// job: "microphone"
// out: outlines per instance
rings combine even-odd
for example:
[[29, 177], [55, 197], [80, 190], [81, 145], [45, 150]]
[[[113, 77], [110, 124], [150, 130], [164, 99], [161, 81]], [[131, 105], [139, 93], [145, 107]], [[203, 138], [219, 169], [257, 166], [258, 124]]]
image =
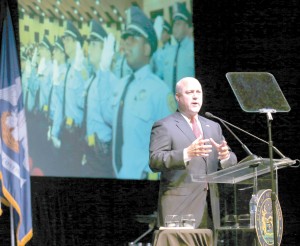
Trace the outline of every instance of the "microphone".
[[248, 156], [239, 162], [240, 163], [241, 163], [252, 160], [258, 159], [258, 157], [252, 153], [249, 149], [236, 135], [224, 122], [223, 120], [218, 117], [217, 117], [212, 114], [208, 112], [206, 112], [205, 115], [206, 116], [210, 118], [214, 118], [220, 121], [224, 126], [235, 138], [241, 145], [242, 147], [248, 155]]
[[[226, 124], [231, 126], [237, 129], [238, 130], [239, 130], [252, 137], [255, 138], [260, 141], [269, 145], [270, 144], [266, 141], [246, 131], [226, 121], [212, 114], [213, 113], [206, 112], [205, 115], [206, 116], [210, 118], [214, 118], [220, 121], [225, 126], [227, 127], [225, 128], [229, 129], [228, 126], [226, 126]], [[273, 150], [282, 158], [288, 158], [280, 152], [275, 146], [272, 146]]]

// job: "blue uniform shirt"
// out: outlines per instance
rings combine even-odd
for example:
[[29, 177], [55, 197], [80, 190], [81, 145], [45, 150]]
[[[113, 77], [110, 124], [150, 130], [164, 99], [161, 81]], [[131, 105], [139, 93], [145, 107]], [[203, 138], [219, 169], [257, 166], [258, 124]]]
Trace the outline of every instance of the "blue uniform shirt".
[[28, 93], [29, 88], [28, 88], [29, 86], [30, 76], [25, 73], [27, 72], [22, 72], [21, 77], [22, 86], [23, 100], [23, 104], [25, 107], [26, 109], [27, 105], [26, 104], [26, 99], [28, 102], [28, 97], [29, 91]]
[[36, 69], [32, 69], [32, 70], [28, 79], [27, 86], [28, 91], [27, 96], [27, 102], [26, 109], [30, 112], [39, 105], [35, 105], [36, 103], [37, 92], [39, 88], [39, 81], [37, 76]]
[[83, 117], [84, 94], [84, 84], [88, 77], [88, 70], [84, 67], [80, 70], [75, 69], [72, 63], [68, 72], [65, 84], [65, 103], [64, 108], [66, 123], [69, 127], [74, 125], [80, 127], [82, 123]]
[[63, 120], [63, 105], [64, 88], [64, 84], [67, 68], [67, 64], [60, 64], [58, 68], [58, 75], [57, 79], [53, 80], [53, 84], [51, 100], [50, 105], [50, 118], [53, 120], [52, 127], [51, 135], [57, 138], [58, 138], [60, 133], [61, 127]]
[[170, 45], [165, 52], [163, 68], [163, 79], [167, 84], [171, 90], [175, 92], [174, 87], [177, 82], [184, 77], [195, 77], [194, 53], [194, 42], [190, 37], [186, 37], [181, 41], [177, 59], [177, 74], [174, 82], [173, 80], [174, 62], [178, 45]]
[[103, 142], [107, 142], [111, 141], [112, 137], [112, 131], [110, 123], [105, 121], [103, 116], [104, 112], [103, 111], [107, 110], [108, 102], [112, 96], [112, 92], [113, 88], [117, 83], [116, 82], [118, 79], [109, 71], [105, 71], [98, 70], [95, 77], [91, 82], [91, 80], [86, 84], [89, 88], [87, 92], [87, 112], [86, 127], [87, 125], [86, 134], [87, 139], [88, 138], [96, 133], [98, 139]]
[[[124, 142], [122, 150], [122, 166], [119, 173], [117, 170], [115, 160], [113, 160], [113, 164], [117, 178], [128, 179], [141, 179], [144, 171], [148, 172], [150, 170], [148, 166], [150, 135], [152, 126], [154, 122], [166, 116], [175, 111], [174, 97], [164, 82], [151, 72], [150, 65], [146, 65], [134, 73], [135, 78], [130, 84], [124, 101], [123, 120], [123, 126]], [[113, 127], [114, 141], [117, 125], [117, 117], [120, 100], [125, 86], [130, 76], [128, 76], [121, 80], [116, 92], [114, 94], [112, 99], [113, 119]], [[115, 155], [116, 146], [113, 145], [113, 158]]]
[[46, 68], [41, 75], [38, 75], [39, 83], [39, 110], [44, 112], [48, 112], [48, 107], [50, 91], [52, 86], [53, 66], [52, 61], [47, 61], [46, 64]]
[[156, 50], [152, 57], [151, 61], [151, 65], [152, 63], [154, 73], [162, 79], [163, 79], [163, 75], [164, 67], [163, 65], [166, 58], [166, 52], [168, 49], [170, 45], [170, 44], [168, 41], [167, 43], [163, 45], [163, 46]]

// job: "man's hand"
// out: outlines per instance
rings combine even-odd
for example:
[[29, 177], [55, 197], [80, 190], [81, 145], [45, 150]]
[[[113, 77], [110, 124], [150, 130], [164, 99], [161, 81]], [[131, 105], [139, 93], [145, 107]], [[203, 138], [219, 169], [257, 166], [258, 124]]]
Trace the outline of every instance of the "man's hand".
[[187, 149], [187, 154], [189, 158], [198, 157], [208, 157], [209, 154], [212, 150], [212, 145], [205, 144], [211, 140], [207, 139], [197, 138]]
[[218, 159], [223, 160], [227, 159], [227, 157], [228, 159], [230, 154], [229, 152], [229, 148], [226, 141], [224, 139], [221, 144], [216, 143], [211, 137], [210, 140], [210, 141], [215, 148], [217, 149], [218, 153]]

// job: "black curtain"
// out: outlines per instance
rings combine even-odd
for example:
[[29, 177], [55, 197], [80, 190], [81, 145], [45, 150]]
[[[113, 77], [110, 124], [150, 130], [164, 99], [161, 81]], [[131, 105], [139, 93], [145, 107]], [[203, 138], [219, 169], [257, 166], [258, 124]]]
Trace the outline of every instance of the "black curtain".
[[[246, 113], [241, 110], [225, 77], [225, 73], [231, 71], [267, 71], [273, 74], [278, 82], [292, 109], [289, 113], [278, 113], [273, 115], [272, 129], [274, 145], [293, 160], [299, 158], [300, 127], [299, 106], [300, 51], [299, 16], [299, 0], [275, 0], [271, 1], [257, 0], [248, 1], [240, 0], [194, 0], [193, 6], [196, 71], [197, 77], [202, 83], [204, 91], [204, 104], [202, 112], [209, 111], [263, 138], [268, 139], [266, 117], [262, 114], [252, 114]], [[123, 245], [137, 238], [148, 229], [148, 224], [136, 222], [135, 215], [141, 215], [152, 214], [156, 209], [158, 186], [158, 182], [121, 180], [32, 177], [31, 182], [32, 188], [33, 238], [29, 244], [37, 246], [44, 245]], [[283, 213], [284, 227], [282, 245], [299, 245], [300, 237], [299, 229], [300, 223], [300, 194], [297, 181], [300, 174], [299, 168], [287, 168], [279, 171], [279, 198]], [[238, 132], [240, 137], [253, 152], [263, 157], [268, 157], [268, 146]], [[0, 237], [1, 245], [10, 245], [9, 218], [9, 210], [4, 208], [4, 213], [1, 218], [0, 229]], [[246, 156], [241, 147], [224, 129], [225, 136], [239, 158]], [[10, 1], [12, 17], [17, 33], [17, 9], [15, 1]], [[3, 5], [1, 1], [1, 20], [3, 12]], [[150, 234], [144, 241], [151, 241]]]

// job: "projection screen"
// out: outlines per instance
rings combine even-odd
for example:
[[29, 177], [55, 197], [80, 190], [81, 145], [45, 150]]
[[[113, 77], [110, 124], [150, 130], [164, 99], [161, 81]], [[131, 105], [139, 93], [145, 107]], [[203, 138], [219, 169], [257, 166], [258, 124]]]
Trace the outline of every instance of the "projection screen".
[[160, 174], [151, 172], [148, 166], [150, 133], [153, 123], [175, 111], [174, 88], [176, 82], [183, 77], [195, 76], [192, 13], [192, 0], [183, 1], [119, 0], [18, 0], [19, 16], [20, 52], [22, 74], [23, 100], [26, 110], [31, 176], [85, 177], [120, 179], [145, 179], [158, 180]]

